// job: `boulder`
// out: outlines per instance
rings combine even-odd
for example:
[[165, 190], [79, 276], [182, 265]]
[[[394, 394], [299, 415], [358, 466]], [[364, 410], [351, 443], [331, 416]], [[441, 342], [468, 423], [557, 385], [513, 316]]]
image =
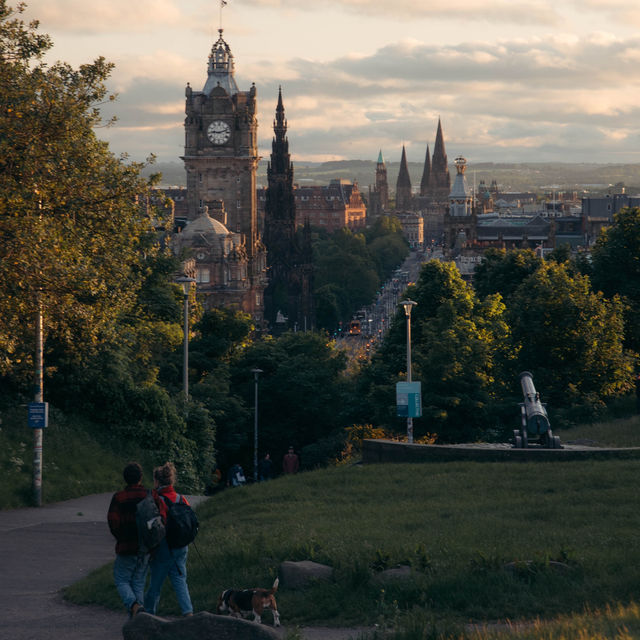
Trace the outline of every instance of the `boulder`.
[[192, 616], [169, 620], [146, 613], [140, 613], [126, 623], [122, 630], [124, 640], [277, 640], [281, 637], [272, 628], [246, 620], [228, 616], [215, 615], [208, 612], [200, 612]]
[[375, 580], [379, 582], [384, 582], [394, 580], [403, 580], [408, 579], [411, 575], [411, 567], [406, 565], [401, 565], [383, 571], [375, 575]]
[[329, 566], [311, 561], [302, 561], [296, 562], [290, 561], [286, 561], [281, 563], [279, 570], [279, 575], [281, 584], [284, 588], [291, 589], [302, 588], [315, 581], [328, 581], [332, 579], [333, 575], [333, 568]]

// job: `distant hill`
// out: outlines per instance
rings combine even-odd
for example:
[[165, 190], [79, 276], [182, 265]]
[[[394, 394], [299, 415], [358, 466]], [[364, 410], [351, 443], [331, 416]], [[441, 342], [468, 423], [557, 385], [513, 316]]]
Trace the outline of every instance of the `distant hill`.
[[[606, 190], [608, 186], [623, 183], [631, 194], [640, 193], [640, 164], [598, 164], [534, 163], [511, 164], [486, 162], [467, 165], [467, 180], [470, 186], [484, 180], [488, 185], [495, 179], [502, 191], [540, 191], [552, 189], [587, 191], [597, 193]], [[294, 180], [300, 184], [327, 184], [333, 179], [356, 180], [364, 193], [375, 182], [375, 161], [350, 160], [320, 163], [294, 162]], [[163, 186], [186, 186], [186, 175], [182, 162], [157, 163], [144, 173], [161, 172]], [[409, 172], [414, 189], [420, 186], [423, 168], [422, 163], [409, 162]], [[394, 191], [399, 168], [399, 162], [387, 162], [387, 170], [390, 189]], [[266, 186], [267, 159], [259, 164], [257, 179], [259, 185]], [[455, 175], [455, 167], [450, 165], [452, 181]]]

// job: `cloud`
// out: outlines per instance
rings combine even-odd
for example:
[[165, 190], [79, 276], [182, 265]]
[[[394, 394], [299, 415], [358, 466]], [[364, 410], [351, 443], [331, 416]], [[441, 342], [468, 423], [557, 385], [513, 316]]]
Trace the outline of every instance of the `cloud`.
[[536, 23], [549, 25], [559, 23], [560, 17], [554, 4], [548, 0], [465, 0], [464, 11], [456, 11], [449, 0], [396, 0], [392, 2], [385, 0], [317, 0], [313, 3], [306, 0], [244, 0], [243, 4], [268, 9], [296, 10], [305, 12], [324, 11], [331, 9], [350, 12], [364, 17], [389, 18], [407, 21], [416, 19], [433, 18], [455, 19], [475, 22], [479, 21], [526, 24]]
[[149, 32], [160, 26], [177, 26], [186, 24], [186, 17], [192, 11], [186, 12], [176, 0], [110, 0], [106, 2], [99, 2], [83, 0], [29, 0], [27, 15], [36, 17], [49, 28], [60, 32], [77, 33], [82, 35], [109, 32], [123, 32], [130, 33]]

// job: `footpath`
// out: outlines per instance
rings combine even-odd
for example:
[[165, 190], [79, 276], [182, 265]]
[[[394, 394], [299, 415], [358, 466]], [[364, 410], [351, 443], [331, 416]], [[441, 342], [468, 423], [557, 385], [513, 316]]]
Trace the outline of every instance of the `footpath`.
[[[103, 493], [40, 507], [0, 511], [0, 547], [3, 553], [0, 586], [0, 639], [23, 640], [122, 640], [122, 626], [127, 620], [126, 611], [114, 611], [98, 606], [77, 606], [62, 600], [62, 590], [114, 558], [115, 542], [108, 529], [106, 516], [112, 493]], [[357, 636], [361, 629], [304, 628], [302, 632], [305, 640], [340, 640]], [[196, 505], [207, 497], [187, 496], [190, 503]], [[280, 633], [284, 636], [286, 628], [281, 626]]]

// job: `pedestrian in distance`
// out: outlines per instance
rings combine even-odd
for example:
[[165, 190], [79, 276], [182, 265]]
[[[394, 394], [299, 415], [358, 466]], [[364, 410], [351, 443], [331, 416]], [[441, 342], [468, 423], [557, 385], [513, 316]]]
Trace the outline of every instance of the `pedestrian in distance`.
[[293, 446], [290, 446], [287, 453], [283, 458], [282, 466], [284, 474], [294, 474], [298, 472], [299, 468], [299, 457], [295, 452]]
[[[190, 616], [194, 613], [187, 582], [187, 567], [188, 545], [171, 549], [166, 538], [161, 541], [152, 554], [149, 562], [150, 568], [150, 576], [149, 587], [144, 598], [144, 608], [148, 613], [156, 614], [164, 581], [168, 575], [175, 592], [178, 604], [184, 616]], [[172, 462], [166, 462], [163, 466], [157, 467], [154, 471], [154, 485], [159, 497], [169, 511], [172, 505], [179, 501], [183, 501], [188, 504], [184, 496], [180, 496], [175, 492], [176, 470]]]
[[229, 470], [228, 475], [228, 479], [227, 484], [231, 487], [237, 487], [242, 486], [246, 484], [246, 478], [242, 467], [239, 463], [235, 463]]
[[149, 554], [140, 549], [136, 517], [137, 506], [147, 495], [147, 491], [142, 484], [142, 467], [136, 462], [131, 462], [124, 467], [123, 474], [126, 487], [114, 494], [111, 500], [107, 516], [109, 528], [116, 541], [116, 557], [113, 569], [114, 582], [119, 595], [131, 617], [144, 610], [143, 605], [144, 587], [148, 569]]
[[273, 474], [273, 463], [270, 457], [270, 453], [266, 453], [263, 458], [259, 461], [258, 466], [258, 477], [259, 481], [266, 481], [272, 478]]

